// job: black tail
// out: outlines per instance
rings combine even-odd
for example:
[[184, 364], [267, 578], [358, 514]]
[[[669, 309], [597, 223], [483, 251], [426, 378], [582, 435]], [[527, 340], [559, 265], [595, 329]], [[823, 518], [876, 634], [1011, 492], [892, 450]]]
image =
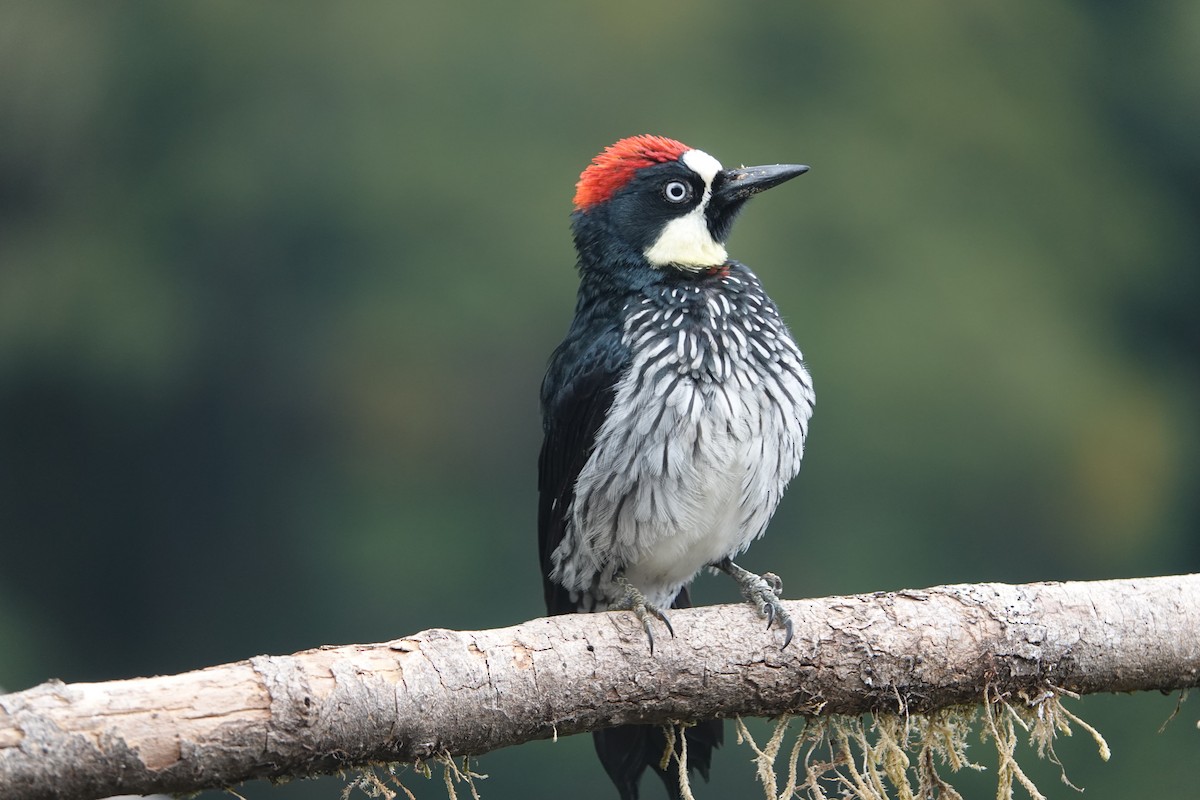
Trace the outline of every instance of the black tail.
[[[680, 800], [681, 794], [677, 763], [672, 759], [665, 770], [661, 767], [667, 744], [663, 728], [656, 725], [627, 725], [599, 731], [593, 734], [596, 751], [603, 766], [616, 786], [622, 800], [637, 800], [639, 780], [648, 766], [662, 779], [671, 800]], [[723, 742], [723, 720], [706, 720], [683, 730], [687, 741], [687, 762], [690, 773], [698, 773], [704, 780], [708, 780], [713, 750]], [[675, 750], [679, 754], [680, 744], [676, 741]]]
[[[680, 800], [681, 793], [677, 762], [672, 758], [665, 770], [661, 768], [668, 741], [661, 725], [625, 725], [595, 732], [593, 736], [596, 750], [602, 765], [616, 786], [622, 800], [637, 800], [639, 780], [648, 766], [664, 781], [670, 800]], [[723, 720], [706, 720], [683, 730], [686, 739], [689, 774], [698, 773], [704, 780], [708, 780], [713, 750], [723, 743]], [[681, 591], [672, 604], [672, 608], [690, 608], [690, 599], [686, 588]], [[676, 741], [674, 749], [677, 756], [681, 749], [681, 743]]]

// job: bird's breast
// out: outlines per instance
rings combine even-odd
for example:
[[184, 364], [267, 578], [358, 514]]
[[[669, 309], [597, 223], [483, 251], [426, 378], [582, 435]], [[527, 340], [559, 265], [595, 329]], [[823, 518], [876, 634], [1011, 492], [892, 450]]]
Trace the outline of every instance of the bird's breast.
[[623, 338], [631, 354], [630, 367], [618, 384], [615, 398], [577, 483], [567, 536], [558, 554], [560, 580], [567, 588], [604, 594], [603, 586], [618, 568], [653, 601], [657, 591], [666, 602], [704, 566], [741, 552], [763, 531], [785, 487], [799, 469], [814, 395], [799, 351], [771, 302], [760, 294], [719, 292], [687, 286], [636, 299], [627, 307]]

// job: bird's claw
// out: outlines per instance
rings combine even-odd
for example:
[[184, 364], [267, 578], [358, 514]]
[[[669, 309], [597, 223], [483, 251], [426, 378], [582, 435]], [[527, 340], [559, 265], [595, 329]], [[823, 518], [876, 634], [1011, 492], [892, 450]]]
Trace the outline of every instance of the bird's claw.
[[778, 615], [785, 629], [785, 639], [782, 647], [786, 648], [792, 640], [794, 633], [794, 625], [789, 615], [783, 609], [780, 602], [780, 598], [782, 594], [782, 580], [778, 575], [772, 572], [765, 572], [761, 577], [768, 585], [774, 597], [768, 598], [766, 604], [767, 626], [769, 630], [777, 615]]
[[656, 616], [664, 625], [667, 629], [671, 637], [675, 638], [675, 633], [671, 624], [668, 618], [662, 610], [656, 607], [649, 607], [648, 610]]
[[785, 631], [785, 638], [782, 648], [786, 648], [793, 638], [794, 626], [792, 619], [782, 605], [777, 592], [769, 585], [767, 581], [763, 580], [763, 585], [755, 587], [745, 594], [750, 602], [757, 606], [759, 610], [767, 619], [767, 629], [769, 630], [777, 620]]
[[780, 598], [782, 590], [782, 581], [776, 574], [769, 572], [759, 576], [735, 564], [730, 559], [716, 565], [735, 579], [740, 586], [743, 597], [757, 608], [767, 619], [768, 631], [777, 620], [785, 631], [785, 639], [782, 647], [786, 648], [793, 638], [794, 632], [794, 625], [790, 616], [783, 607]]
[[641, 623], [647, 637], [650, 653], [654, 654], [655, 642], [649, 618], [654, 617], [661, 621], [667, 629], [673, 639], [675, 635], [673, 627], [663, 610], [656, 606], [647, 602], [643, 593], [622, 577], [617, 577], [616, 582], [625, 588], [625, 592], [620, 601], [609, 607], [613, 610], [625, 610], [632, 611]]

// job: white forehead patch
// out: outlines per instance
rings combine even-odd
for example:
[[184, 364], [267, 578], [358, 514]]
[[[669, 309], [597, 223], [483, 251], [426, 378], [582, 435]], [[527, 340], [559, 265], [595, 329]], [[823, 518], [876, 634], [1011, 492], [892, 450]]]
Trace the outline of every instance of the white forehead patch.
[[702, 150], [693, 149], [684, 153], [680, 158], [682, 163], [701, 177], [707, 185], [711, 185], [714, 178], [722, 169], [720, 162]]

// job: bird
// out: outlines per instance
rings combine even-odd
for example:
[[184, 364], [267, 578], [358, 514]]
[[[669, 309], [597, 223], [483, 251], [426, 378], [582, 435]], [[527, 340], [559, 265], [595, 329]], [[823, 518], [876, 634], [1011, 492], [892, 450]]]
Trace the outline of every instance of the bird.
[[[548, 614], [632, 610], [654, 651], [656, 624], [675, 636], [666, 611], [691, 606], [688, 586], [706, 568], [732, 575], [747, 600], [791, 642], [793, 623], [780, 602], [781, 582], [773, 573], [755, 574], [733, 562], [764, 532], [788, 483], [798, 474], [815, 400], [811, 377], [795, 340], [755, 273], [725, 251], [732, 223], [751, 196], [808, 172], [808, 166], [791, 164], [726, 168], [710, 154], [663, 136], [645, 134], [620, 139], [591, 160], [576, 183], [571, 224], [580, 279], [573, 321], [551, 356], [541, 388], [543, 442], [538, 464], [540, 565]], [[659, 774], [673, 799], [682, 794], [677, 769], [664, 769], [667, 739], [661, 726], [633, 724], [594, 732], [596, 753], [623, 800], [636, 800], [646, 767]], [[686, 728], [689, 767], [707, 780], [713, 751], [723, 740], [722, 721], [711, 720]]]

